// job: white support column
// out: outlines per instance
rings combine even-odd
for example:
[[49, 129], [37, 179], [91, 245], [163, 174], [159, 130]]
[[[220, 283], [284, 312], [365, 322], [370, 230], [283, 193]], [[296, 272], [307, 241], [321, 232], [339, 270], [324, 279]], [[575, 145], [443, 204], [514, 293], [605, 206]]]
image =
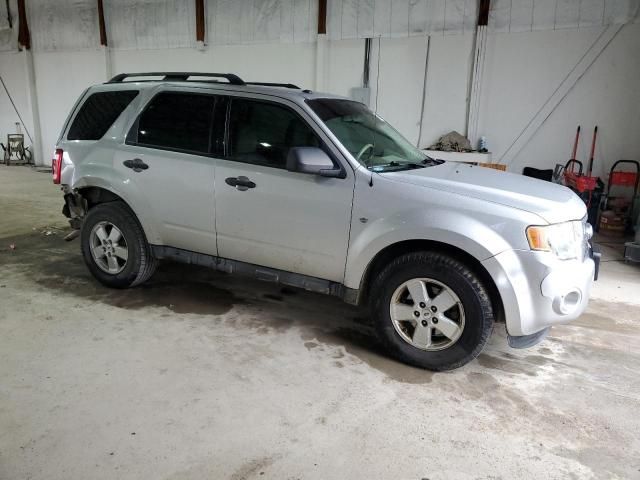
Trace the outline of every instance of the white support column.
[[328, 49], [328, 38], [326, 34], [318, 34], [316, 41], [315, 75], [315, 82], [314, 89], [317, 91], [323, 91], [326, 87], [326, 72]]
[[113, 74], [112, 62], [110, 49], [108, 45], [100, 47], [103, 51], [105, 58], [105, 77], [107, 81], [111, 79], [114, 75]]
[[474, 149], [477, 145], [479, 136], [478, 126], [481, 102], [481, 94], [485, 60], [485, 56], [487, 45], [487, 25], [482, 25], [477, 27], [473, 63], [470, 80], [471, 84], [468, 102], [467, 130], [466, 135]]
[[52, 157], [53, 152], [45, 152], [42, 147], [40, 121], [38, 102], [37, 97], [36, 82], [33, 55], [31, 51], [25, 48], [23, 52], [25, 60], [25, 69], [27, 77], [27, 90], [33, 125], [32, 132], [32, 152], [34, 164], [43, 166], [49, 164], [48, 158]]

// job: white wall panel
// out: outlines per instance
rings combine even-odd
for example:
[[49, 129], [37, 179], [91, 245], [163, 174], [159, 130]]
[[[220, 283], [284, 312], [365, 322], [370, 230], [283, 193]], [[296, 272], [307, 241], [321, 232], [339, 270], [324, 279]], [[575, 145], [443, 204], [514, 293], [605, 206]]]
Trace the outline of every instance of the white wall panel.
[[358, 0], [342, 0], [341, 5], [341, 22], [340, 29], [343, 34], [343, 38], [357, 38], [358, 34]]
[[30, 0], [27, 4], [28, 9], [29, 23], [33, 49], [37, 51], [70, 50], [89, 48], [98, 48], [99, 42], [97, 4], [94, 0], [58, 0], [54, 2], [49, 0]]
[[2, 17], [0, 20], [0, 52], [12, 51], [17, 49], [17, 9], [15, 0], [9, 0], [9, 7], [14, 19], [13, 24], [13, 28], [9, 29], [9, 23], [7, 17], [6, 2], [2, 2], [0, 6], [0, 16]]
[[335, 0], [327, 2], [327, 32], [331, 38], [341, 39], [343, 34], [342, 31], [342, 6], [343, 0]]
[[464, 33], [475, 32], [478, 16], [478, 4], [477, 0], [466, 0], [465, 7], [464, 29]]
[[294, 0], [294, 42], [305, 42], [314, 41], [317, 36], [317, 25], [318, 5], [317, 0]]
[[489, 15], [488, 27], [490, 32], [496, 32], [500, 33], [509, 31], [511, 18], [511, 0], [492, 0]]
[[280, 42], [287, 43], [292, 43], [294, 38], [294, 29], [293, 4], [293, 0], [280, 0]]
[[604, 19], [606, 24], [624, 23], [638, 16], [640, 5], [640, 0], [605, 0], [605, 8]]
[[123, 50], [111, 52], [114, 71], [120, 72], [133, 71], [155, 71], [159, 70], [232, 72], [237, 74], [246, 81], [283, 82], [291, 82], [305, 88], [313, 88], [315, 63], [314, 54], [315, 47], [312, 43], [283, 44], [223, 45], [210, 47], [202, 51], [190, 48], [139, 51], [133, 50]]
[[557, 0], [555, 19], [555, 29], [570, 28], [577, 28], [579, 23], [580, 13], [580, 0]]
[[444, 33], [449, 34], [459, 34], [464, 32], [464, 28], [466, 0], [447, 0], [445, 3], [445, 10]]
[[553, 30], [555, 27], [555, 14], [556, 0], [534, 0], [532, 20], [532, 30], [536, 31], [539, 30]]
[[[347, 97], [350, 95], [351, 88], [361, 86], [363, 78], [364, 56], [364, 40], [360, 39], [329, 41], [323, 81], [322, 80], [323, 89], [329, 92]], [[374, 81], [373, 77], [370, 81]]]
[[[427, 37], [411, 37], [409, 38], [393, 38], [379, 39], [373, 42], [371, 69], [371, 106], [374, 110], [377, 104], [377, 112], [386, 120], [396, 127], [413, 144], [417, 144], [422, 106], [422, 96], [424, 85], [424, 71], [427, 48]], [[380, 52], [379, 69], [378, 74], [378, 52]], [[357, 63], [362, 67], [362, 61]]]
[[409, 0], [394, 0], [391, 2], [392, 8], [390, 14], [390, 33], [392, 37], [407, 37], [409, 34]]
[[428, 0], [427, 18], [428, 16], [426, 31], [430, 34], [440, 34], [444, 32], [445, 26], [445, 22], [446, 0]]
[[512, 3], [510, 17], [510, 32], [523, 32], [532, 30], [534, 0], [513, 0]]
[[207, 0], [207, 40], [210, 45], [232, 45], [243, 44], [307, 42], [315, 40], [317, 28], [317, 0]]
[[276, 43], [280, 40], [281, 20], [281, 4], [280, 0], [263, 0], [259, 2], [255, 2], [255, 31], [254, 40], [263, 43]]
[[6, 2], [0, 2], [0, 30], [7, 29], [9, 28], [8, 14]]
[[[22, 118], [31, 134], [33, 135], [33, 124], [26, 81], [25, 54], [22, 52], [13, 51], [15, 52], [4, 52], [0, 53], [0, 75], [3, 79]], [[15, 123], [20, 120], [3, 88], [0, 85], [0, 142], [5, 143], [7, 134], [16, 132]], [[23, 128], [23, 132], [26, 139], [26, 134]], [[31, 143], [27, 138], [26, 143]]]
[[34, 52], [34, 64], [36, 80], [36, 90], [41, 128], [42, 152], [38, 156], [41, 161], [48, 162], [52, 155], [55, 144], [63, 124], [73, 105], [81, 93], [91, 85], [106, 81], [104, 56], [102, 52], [90, 50], [68, 52]]
[[409, 35], [424, 35], [428, 33], [427, 27], [427, 23], [429, 19], [428, 8], [429, 0], [412, 0], [409, 4]]
[[[181, 0], [111, 0], [105, 0], [105, 15], [108, 41], [111, 48], [120, 49], [178, 48], [195, 45], [195, 3]], [[97, 34], [98, 29], [97, 24], [94, 29]]]
[[375, 0], [358, 0], [358, 38], [367, 38], [373, 36], [374, 28], [374, 10]]
[[640, 5], [640, 0], [493, 0], [491, 5], [489, 29], [492, 33], [507, 32], [523, 32], [533, 30], [547, 30], [585, 28], [596, 26], [627, 23], [632, 20]]
[[581, 0], [580, 9], [579, 28], [584, 28], [603, 25], [604, 21], [604, 3], [600, 0]]
[[471, 59], [475, 35], [471, 32], [464, 35], [456, 35], [434, 36], [430, 39], [429, 64], [427, 72], [426, 92], [420, 147], [425, 148], [436, 142], [438, 138], [452, 130], [465, 134], [467, 110], [468, 82], [472, 66]]
[[477, 14], [477, 0], [328, 0], [328, 33], [331, 39], [367, 38], [372, 37], [401, 37], [448, 33], [458, 34], [475, 29]]
[[375, 0], [374, 7], [374, 36], [389, 37], [391, 34], [391, 14], [392, 2], [388, 0]]
[[[640, 122], [640, 92], [637, 88], [637, 79], [640, 75], [640, 25], [626, 25], [619, 33], [520, 152], [509, 160], [509, 170], [521, 172], [523, 167], [551, 168], [569, 159], [576, 126], [581, 124], [583, 132], [578, 151], [578, 159], [585, 161], [588, 157], [592, 130], [595, 125], [600, 126], [594, 171], [598, 175], [605, 175], [614, 161], [621, 158], [640, 158], [640, 147], [637, 141]], [[499, 160], [515, 139], [602, 32], [602, 26], [576, 30], [558, 30], [554, 32], [536, 32], [513, 35], [490, 35], [482, 94], [479, 134], [487, 136], [494, 160]]]

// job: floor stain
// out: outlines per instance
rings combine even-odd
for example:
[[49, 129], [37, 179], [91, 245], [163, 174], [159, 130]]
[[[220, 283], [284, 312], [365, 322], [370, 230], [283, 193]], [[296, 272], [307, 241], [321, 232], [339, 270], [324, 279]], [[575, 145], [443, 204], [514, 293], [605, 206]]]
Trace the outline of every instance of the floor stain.
[[[482, 353], [477, 358], [478, 363], [483, 367], [508, 373], [519, 374], [523, 374], [529, 376], [535, 376], [538, 374], [531, 365], [524, 364], [512, 358], [502, 358]], [[509, 357], [510, 354], [505, 354], [504, 357]]]
[[275, 458], [271, 456], [269, 457], [263, 457], [252, 460], [243, 465], [230, 476], [230, 480], [246, 480], [250, 478], [254, 478], [257, 475], [264, 475], [265, 470], [275, 462]]
[[263, 294], [263, 298], [264, 298], [276, 301], [281, 302], [284, 300], [282, 296], [281, 295], [271, 294]]
[[165, 307], [177, 314], [185, 313], [219, 315], [226, 313], [237, 303], [243, 302], [230, 291], [216, 286], [209, 281], [211, 274], [220, 275], [207, 269], [168, 263], [161, 263], [155, 275], [147, 282], [137, 287], [129, 289], [112, 289], [102, 285], [89, 273], [79, 252], [79, 242], [65, 242], [60, 238], [31, 234], [14, 241], [22, 248], [9, 252], [2, 252], [0, 262], [15, 262], [26, 268], [25, 272], [39, 285], [48, 289], [60, 290], [72, 295], [92, 301], [98, 301], [120, 308], [137, 310], [147, 307]]
[[310, 341], [306, 341], [308, 342], [304, 342], [304, 346], [308, 349], [306, 350], [311, 350], [318, 347], [319, 345], [318, 343]]
[[346, 366], [364, 363], [382, 373], [390, 380], [402, 383], [415, 384], [424, 384], [432, 382], [435, 373], [430, 371], [406, 365], [388, 356], [372, 331], [365, 330], [354, 324], [354, 328], [339, 328], [329, 331], [314, 329], [312, 333], [307, 333], [303, 339], [310, 340], [316, 343], [332, 346], [338, 346], [343, 347], [345, 352], [351, 355], [351, 359], [345, 355], [341, 362], [334, 362], [334, 365], [341, 363]]

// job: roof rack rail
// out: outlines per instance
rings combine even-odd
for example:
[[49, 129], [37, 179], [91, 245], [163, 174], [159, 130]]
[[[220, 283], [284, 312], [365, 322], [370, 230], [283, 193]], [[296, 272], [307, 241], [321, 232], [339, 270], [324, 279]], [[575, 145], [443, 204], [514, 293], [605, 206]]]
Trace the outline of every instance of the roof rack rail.
[[289, 83], [280, 83], [260, 82], [245, 82], [246, 85], [266, 86], [275, 87], [280, 87], [292, 89], [301, 89], [297, 85]]
[[245, 82], [241, 78], [234, 74], [226, 73], [214, 73], [192, 72], [142, 72], [138, 73], [122, 73], [117, 75], [110, 79], [107, 83], [122, 83], [125, 79], [135, 77], [144, 77], [161, 76], [163, 81], [188, 81], [190, 77], [200, 77], [223, 78], [233, 85], [245, 85]]

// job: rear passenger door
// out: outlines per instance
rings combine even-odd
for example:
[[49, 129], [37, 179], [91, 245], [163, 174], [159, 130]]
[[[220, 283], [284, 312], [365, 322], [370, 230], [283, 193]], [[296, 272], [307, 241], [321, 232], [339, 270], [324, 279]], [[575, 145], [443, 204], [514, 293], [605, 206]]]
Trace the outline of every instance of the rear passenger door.
[[[216, 160], [216, 222], [219, 256], [254, 264], [339, 282], [343, 281], [349, 233], [354, 183], [354, 173], [347, 165], [344, 178], [328, 178], [286, 170], [286, 158], [291, 147], [306, 146], [319, 147], [332, 154], [321, 132], [314, 130], [303, 109], [297, 106], [256, 99], [232, 97], [230, 103], [226, 157]], [[243, 177], [254, 186], [246, 188], [236, 183]], [[336, 167], [341, 166], [335, 158]]]
[[[195, 89], [191, 91], [165, 89], [156, 94], [147, 104], [130, 130], [125, 143], [115, 156], [114, 164], [135, 186], [129, 191], [135, 191], [139, 201], [145, 202], [161, 239], [160, 244], [207, 254], [217, 255], [215, 231], [214, 160], [218, 137], [215, 132], [224, 132], [225, 98], [199, 92]], [[216, 109], [222, 112], [222, 117], [218, 119], [215, 114]]]

